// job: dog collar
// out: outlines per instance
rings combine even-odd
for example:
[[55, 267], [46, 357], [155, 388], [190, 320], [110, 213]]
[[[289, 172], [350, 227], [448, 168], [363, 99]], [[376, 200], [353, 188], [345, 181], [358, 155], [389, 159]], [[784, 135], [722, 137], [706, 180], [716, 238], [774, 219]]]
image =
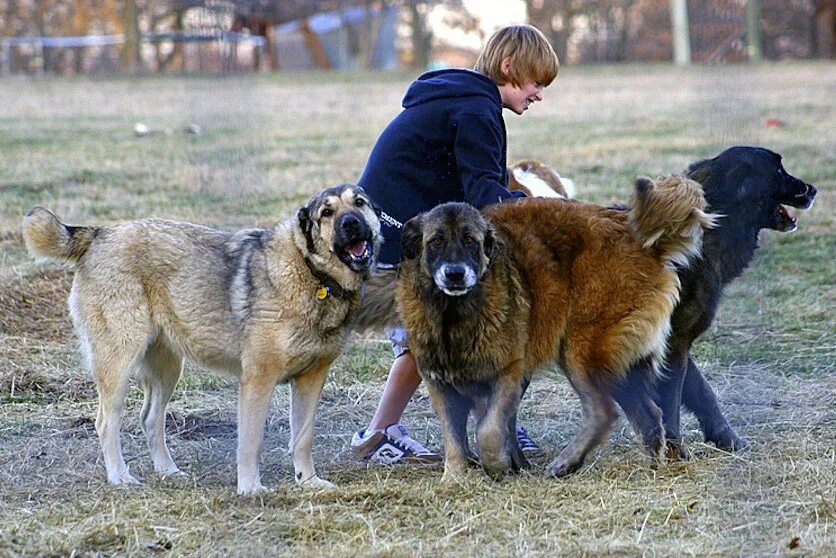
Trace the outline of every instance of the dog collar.
[[321, 283], [315, 292], [315, 295], [318, 300], [325, 300], [329, 295], [342, 299], [346, 299], [353, 295], [355, 291], [351, 291], [344, 288], [333, 278], [327, 274], [317, 269], [308, 257], [304, 258], [308, 268], [313, 276]]

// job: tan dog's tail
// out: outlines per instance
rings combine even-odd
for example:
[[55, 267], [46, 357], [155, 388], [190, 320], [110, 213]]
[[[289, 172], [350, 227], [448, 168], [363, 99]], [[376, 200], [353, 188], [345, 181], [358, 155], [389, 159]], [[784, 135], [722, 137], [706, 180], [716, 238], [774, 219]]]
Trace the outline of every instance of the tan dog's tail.
[[375, 270], [365, 283], [363, 296], [360, 308], [353, 323], [353, 329], [358, 331], [379, 330], [386, 326], [394, 326], [400, 323], [396, 310], [395, 299], [395, 288], [397, 280], [397, 270]]
[[54, 214], [42, 207], [35, 207], [28, 212], [24, 218], [22, 225], [22, 232], [26, 247], [31, 255], [35, 257], [64, 260], [73, 263], [77, 262], [88, 250], [99, 229], [95, 227], [84, 227], [68, 226], [62, 223]]
[[629, 223], [633, 234], [644, 248], [655, 248], [666, 262], [685, 266], [693, 258], [700, 254], [703, 230], [714, 227], [718, 216], [704, 212], [706, 205], [701, 184], [678, 175], [671, 175], [655, 181], [645, 177], [637, 178], [635, 184], [636, 189], [631, 209], [629, 213]]

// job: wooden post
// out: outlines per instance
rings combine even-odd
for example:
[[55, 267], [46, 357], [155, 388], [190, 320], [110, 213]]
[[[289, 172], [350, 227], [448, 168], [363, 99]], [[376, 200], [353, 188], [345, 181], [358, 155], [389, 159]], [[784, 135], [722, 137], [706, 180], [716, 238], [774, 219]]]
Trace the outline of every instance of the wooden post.
[[676, 64], [682, 66], [691, 64], [691, 54], [689, 36], [689, 26], [686, 0], [670, 0], [674, 57]]
[[324, 48], [318, 36], [310, 27], [307, 20], [301, 25], [301, 31], [305, 40], [305, 42], [316, 63], [318, 68], [323, 69], [333, 69]]
[[8, 40], [4, 40], [0, 41], [2, 44], [2, 50], [0, 50], [0, 75], [7, 75], [11, 73], [11, 49]]
[[746, 8], [747, 34], [746, 32], [747, 42], [747, 54], [750, 62], [760, 62], [762, 58], [761, 38], [760, 29], [760, 9], [759, 0], [748, 0]]
[[134, 73], [139, 69], [141, 62], [140, 42], [141, 40], [138, 19], [139, 15], [136, 0], [125, 0], [122, 13], [122, 23], [125, 40], [123, 47], [123, 69], [128, 72]]

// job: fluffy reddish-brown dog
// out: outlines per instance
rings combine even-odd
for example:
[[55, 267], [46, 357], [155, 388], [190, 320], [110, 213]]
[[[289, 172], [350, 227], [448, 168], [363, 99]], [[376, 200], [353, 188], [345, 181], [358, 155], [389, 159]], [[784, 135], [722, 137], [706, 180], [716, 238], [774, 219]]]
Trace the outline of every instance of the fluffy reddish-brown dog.
[[[581, 400], [585, 422], [580, 433], [547, 468], [557, 477], [578, 470], [588, 453], [605, 438], [616, 413], [610, 389], [631, 364], [645, 358], [655, 364], [661, 362], [670, 328], [670, 317], [679, 296], [679, 280], [672, 264], [683, 264], [699, 252], [703, 229], [712, 225], [699, 184], [674, 175], [656, 182], [645, 178], [637, 179], [633, 209], [626, 213], [593, 205], [552, 199], [528, 199], [492, 206], [484, 214], [465, 204], [445, 204], [406, 223], [402, 236], [404, 259], [395, 291], [398, 313], [409, 335], [409, 343], [440, 419], [445, 447], [445, 479], [457, 478], [474, 456], [468, 447], [466, 425], [469, 411], [477, 410], [476, 438], [481, 466], [496, 479], [512, 468], [527, 466], [516, 439], [516, 418], [522, 384], [537, 370], [556, 363], [562, 367]], [[659, 410], [648, 395], [642, 405], [660, 426], [652, 439], [645, 439], [653, 456], [661, 456], [665, 442]]]

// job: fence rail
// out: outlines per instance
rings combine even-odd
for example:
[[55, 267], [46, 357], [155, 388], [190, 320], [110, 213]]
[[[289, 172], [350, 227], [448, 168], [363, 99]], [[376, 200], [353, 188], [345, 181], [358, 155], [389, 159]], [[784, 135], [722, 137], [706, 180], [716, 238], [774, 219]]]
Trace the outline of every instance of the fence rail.
[[[124, 44], [126, 39], [122, 34], [104, 35], [64, 36], [59, 37], [37, 36], [0, 37], [0, 74], [9, 74], [12, 70], [12, 48], [31, 47], [35, 53], [36, 64], [35, 72], [41, 74], [44, 70], [43, 48], [72, 48], [118, 46]], [[199, 43], [214, 42], [234, 44], [248, 44], [257, 49], [263, 49], [267, 43], [265, 37], [234, 32], [222, 31], [176, 31], [172, 32], [144, 34], [141, 38], [142, 43], [152, 43], [170, 42], [179, 43]]]

